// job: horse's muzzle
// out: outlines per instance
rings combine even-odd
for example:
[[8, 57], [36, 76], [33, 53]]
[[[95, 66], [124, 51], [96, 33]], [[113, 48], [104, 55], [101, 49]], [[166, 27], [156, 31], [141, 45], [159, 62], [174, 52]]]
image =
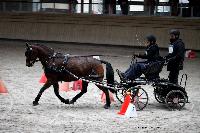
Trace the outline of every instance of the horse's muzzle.
[[33, 66], [33, 63], [26, 63], [26, 66], [31, 67]]

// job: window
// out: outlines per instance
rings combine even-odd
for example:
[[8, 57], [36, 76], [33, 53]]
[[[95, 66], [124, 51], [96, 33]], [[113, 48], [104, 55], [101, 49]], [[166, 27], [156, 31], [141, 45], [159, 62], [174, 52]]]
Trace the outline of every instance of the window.
[[169, 2], [169, 0], [159, 0], [159, 2]]
[[189, 1], [187, 0], [179, 0], [179, 3], [189, 3]]
[[142, 2], [144, 2], [144, 0], [128, 0], [131, 1]]
[[42, 8], [54, 8], [54, 3], [42, 3]]
[[130, 11], [144, 11], [144, 6], [142, 5], [130, 5]]
[[55, 6], [56, 9], [69, 9], [69, 5], [68, 4], [64, 4], [56, 3]]
[[170, 6], [158, 6], [157, 8], [157, 12], [170, 12]]

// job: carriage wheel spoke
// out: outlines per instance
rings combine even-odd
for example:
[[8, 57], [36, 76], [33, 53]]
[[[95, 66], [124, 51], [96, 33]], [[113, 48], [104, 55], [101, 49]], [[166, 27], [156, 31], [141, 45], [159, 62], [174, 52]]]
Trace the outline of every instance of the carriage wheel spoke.
[[144, 92], [139, 96], [137, 97], [139, 97], [143, 95], [144, 93]]
[[178, 102], [179, 107], [181, 107], [183, 106], [179, 103]]
[[180, 103], [184, 103], [186, 101], [184, 99], [180, 99], [179, 102]]
[[138, 98], [141, 99], [147, 99], [147, 97], [145, 98]]
[[[145, 108], [145, 103], [144, 103], [140, 101], [137, 103], [141, 103], [139, 104], [138, 104], [140, 109], [142, 109], [144, 106]], [[143, 106], [140, 105], [143, 104]], [[141, 107], [142, 108], [140, 108], [140, 107]]]

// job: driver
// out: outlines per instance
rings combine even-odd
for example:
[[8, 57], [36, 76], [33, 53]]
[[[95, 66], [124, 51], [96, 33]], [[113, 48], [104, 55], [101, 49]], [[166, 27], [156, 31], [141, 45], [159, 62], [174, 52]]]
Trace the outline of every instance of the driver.
[[146, 70], [149, 65], [150, 64], [159, 60], [160, 58], [159, 52], [159, 48], [157, 44], [156, 43], [156, 37], [153, 35], [150, 35], [146, 36], [145, 44], [146, 46], [146, 50], [144, 54], [135, 54], [133, 55], [139, 58], [146, 59], [146, 61], [140, 62], [134, 63], [136, 64], [131, 64], [129, 68], [123, 73], [118, 70], [117, 71], [121, 79], [121, 80], [125, 81], [126, 80], [133, 80], [141, 76], [144, 71]]

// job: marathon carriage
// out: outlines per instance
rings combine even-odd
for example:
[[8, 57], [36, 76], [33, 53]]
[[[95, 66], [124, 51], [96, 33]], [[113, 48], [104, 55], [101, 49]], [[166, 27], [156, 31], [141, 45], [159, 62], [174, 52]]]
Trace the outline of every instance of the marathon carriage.
[[[120, 78], [119, 89], [117, 89], [116, 96], [118, 100], [122, 103], [124, 100], [125, 96], [130, 94], [132, 98], [132, 102], [136, 105], [137, 110], [142, 110], [147, 106], [148, 102], [148, 95], [146, 91], [140, 86], [149, 84], [153, 86], [154, 90], [154, 94], [155, 98], [159, 103], [163, 103], [167, 105], [167, 106], [170, 110], [174, 110], [176, 109], [180, 110], [184, 107], [186, 102], [188, 102], [188, 98], [187, 93], [185, 90], [187, 78], [187, 75], [185, 74], [182, 75], [180, 84], [174, 84], [169, 82], [169, 80], [159, 78], [159, 74], [162, 70], [163, 66], [167, 65], [167, 62], [164, 60], [154, 63], [150, 64], [148, 68], [142, 73], [146, 76], [137, 78], [135, 81], [123, 81], [123, 77], [119, 74], [119, 70], [117, 70], [117, 72]], [[182, 83], [184, 78], [185, 78], [184, 86], [181, 86]], [[136, 63], [135, 58], [133, 58], [133, 62]]]

